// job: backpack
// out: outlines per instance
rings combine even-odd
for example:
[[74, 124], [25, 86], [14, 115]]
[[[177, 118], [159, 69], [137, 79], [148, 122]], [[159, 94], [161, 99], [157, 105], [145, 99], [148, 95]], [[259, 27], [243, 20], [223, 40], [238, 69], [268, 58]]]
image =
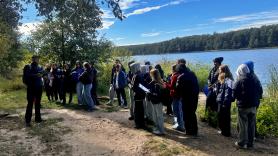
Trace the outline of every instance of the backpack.
[[26, 85], [28, 85], [29, 84], [28, 75], [29, 74], [31, 69], [31, 65], [25, 65], [23, 69], [23, 71], [22, 82]]

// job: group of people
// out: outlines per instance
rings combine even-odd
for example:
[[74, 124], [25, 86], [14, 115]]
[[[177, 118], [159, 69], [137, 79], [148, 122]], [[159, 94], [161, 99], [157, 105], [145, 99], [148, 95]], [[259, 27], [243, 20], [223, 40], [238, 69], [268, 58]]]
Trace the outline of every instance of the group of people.
[[25, 66], [23, 70], [23, 81], [27, 88], [27, 100], [28, 102], [26, 110], [25, 119], [27, 126], [31, 126], [30, 121], [31, 123], [32, 111], [33, 103], [35, 103], [35, 122], [42, 122], [40, 112], [42, 92], [44, 87], [45, 92], [49, 101], [55, 101], [65, 105], [66, 103], [66, 93], [69, 93], [69, 99], [68, 103], [72, 102], [73, 93], [76, 92], [79, 105], [85, 105], [88, 109], [88, 111], [92, 111], [96, 109], [95, 105], [98, 105], [99, 103], [96, 92], [97, 82], [96, 76], [98, 71], [94, 67], [94, 65], [87, 62], [81, 63], [80, 61], [76, 61], [75, 68], [71, 69], [69, 64], [62, 65], [58, 65], [55, 63], [46, 65], [44, 70], [39, 64], [39, 57], [35, 55], [32, 58], [32, 63]]
[[[128, 73], [117, 58], [111, 72], [110, 100], [107, 104], [113, 104], [115, 92], [118, 100], [118, 105], [127, 110], [128, 106], [125, 88], [128, 88], [130, 100], [130, 115], [129, 120], [134, 120], [135, 128], [144, 129], [150, 127], [149, 124], [154, 125], [153, 133], [157, 135], [165, 135], [163, 105], [167, 108], [167, 114], [174, 116], [173, 129], [184, 132], [188, 135], [196, 136], [198, 133], [198, 127], [196, 113], [198, 103], [199, 89], [198, 80], [194, 72], [187, 67], [185, 59], [179, 59], [176, 63], [172, 65], [172, 73], [166, 77], [162, 68], [159, 64], [152, 66], [150, 62], [146, 62], [142, 64], [132, 61], [128, 63]], [[209, 74], [208, 83], [207, 95], [206, 106], [206, 111], [209, 116], [212, 112], [217, 114], [217, 124], [220, 130], [219, 133], [227, 137], [231, 136], [231, 115], [230, 111], [232, 102], [236, 100], [238, 111], [238, 121], [239, 141], [235, 143], [237, 147], [247, 148], [253, 146], [256, 129], [256, 110], [259, 106], [263, 91], [260, 81], [254, 72], [254, 63], [251, 61], [241, 64], [236, 71], [237, 78], [235, 80], [227, 65], [222, 65], [223, 57], [218, 57], [213, 60], [214, 66]], [[94, 106], [99, 104], [96, 93], [97, 79], [96, 80], [97, 71], [94, 67], [94, 65], [87, 62], [82, 63], [78, 60], [72, 70], [67, 63], [63, 66], [55, 64], [47, 65], [44, 71], [39, 65], [39, 56], [32, 56], [32, 63], [24, 67], [23, 76], [23, 81], [27, 86], [27, 97], [28, 103], [25, 116], [26, 125], [30, 127], [33, 103], [35, 103], [35, 122], [42, 122], [40, 111], [40, 102], [42, 94], [42, 88], [44, 87], [49, 101], [58, 101], [66, 105], [66, 93], [69, 93], [69, 103], [72, 103], [72, 94], [76, 91], [79, 105], [86, 105], [89, 112], [97, 108]]]
[[254, 140], [256, 132], [256, 111], [258, 108], [263, 94], [263, 90], [260, 82], [258, 78], [254, 72], [254, 64], [251, 60], [240, 65], [237, 70], [236, 73], [237, 78], [235, 80], [227, 65], [222, 65], [223, 57], [218, 57], [213, 60], [214, 66], [211, 70], [209, 74], [208, 81], [208, 88], [206, 104], [206, 112], [208, 115], [208, 123], [212, 122], [210, 116], [211, 114], [216, 113], [217, 115], [217, 124], [219, 129], [221, 130], [217, 132], [227, 137], [231, 136], [231, 105], [236, 99], [236, 104], [238, 108], [238, 123], [239, 141], [234, 144], [241, 148], [249, 148], [253, 147]]
[[132, 61], [128, 63], [129, 70], [126, 74], [126, 71], [118, 59], [116, 60], [112, 71], [110, 93], [110, 98], [109, 105], [113, 102], [115, 92], [116, 90], [119, 106], [126, 108], [127, 102], [124, 88], [128, 86], [130, 101], [130, 116], [129, 120], [134, 120], [136, 128], [144, 129], [148, 128], [147, 124], [151, 124], [155, 125], [153, 132], [154, 134], [161, 135], [165, 134], [163, 114], [163, 106], [167, 106], [167, 114], [175, 116], [175, 124], [172, 126], [177, 130], [184, 132], [188, 135], [197, 135], [198, 131], [196, 112], [198, 101], [199, 87], [196, 75], [186, 66], [186, 62], [184, 59], [180, 59], [172, 67], [172, 73], [169, 77], [164, 76], [164, 72], [159, 64], [152, 66], [149, 61], [142, 64]]

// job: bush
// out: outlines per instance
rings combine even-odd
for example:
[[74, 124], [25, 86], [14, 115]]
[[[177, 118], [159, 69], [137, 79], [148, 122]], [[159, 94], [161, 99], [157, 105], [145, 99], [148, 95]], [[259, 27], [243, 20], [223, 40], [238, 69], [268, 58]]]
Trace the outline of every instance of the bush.
[[278, 71], [276, 66], [272, 66], [269, 71], [270, 71], [270, 81], [268, 85], [267, 84], [266, 92], [267, 90], [266, 96], [261, 102], [261, 104], [257, 112], [257, 129], [259, 134], [263, 135], [267, 135], [267, 134], [271, 135], [278, 136]]

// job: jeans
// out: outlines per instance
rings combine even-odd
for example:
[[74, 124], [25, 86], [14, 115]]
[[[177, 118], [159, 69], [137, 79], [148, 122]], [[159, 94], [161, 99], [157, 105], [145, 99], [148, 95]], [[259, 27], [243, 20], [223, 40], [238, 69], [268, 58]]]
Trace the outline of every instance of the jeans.
[[132, 89], [129, 89], [130, 103], [130, 116], [133, 117], [134, 117], [134, 107], [135, 103], [134, 98], [134, 93]]
[[239, 131], [239, 144], [244, 145], [254, 146], [253, 145], [255, 135], [255, 131], [256, 117], [256, 107], [252, 107], [250, 108], [238, 108], [238, 113]]
[[41, 103], [42, 91], [42, 87], [36, 87], [30, 88], [32, 87], [27, 87], [27, 99], [28, 103], [26, 109], [25, 117], [25, 121], [26, 123], [30, 123], [31, 121], [32, 115], [33, 103], [35, 103], [35, 121], [41, 121], [41, 115], [40, 111]]
[[125, 89], [123, 88], [117, 88], [116, 91], [118, 102], [120, 107], [122, 105], [122, 99], [124, 103], [123, 104], [125, 106], [127, 106], [127, 103]]
[[109, 100], [110, 98], [109, 103], [112, 104], [113, 104], [115, 95], [115, 91], [113, 85], [110, 85], [109, 92]]
[[92, 84], [85, 84], [87, 85], [83, 85], [82, 96], [82, 98], [83, 104], [88, 105], [88, 109], [89, 111], [94, 110], [92, 109], [96, 106], [94, 106], [94, 102], [91, 96], [91, 94]]
[[149, 119], [151, 121], [155, 122], [154, 113], [154, 108], [152, 102], [151, 104], [151, 100], [150, 102], [146, 97], [145, 99], [146, 109], [145, 113], [147, 114], [145, 114], [148, 120]]
[[182, 108], [182, 104], [180, 99], [176, 98], [174, 98], [173, 101], [173, 109], [174, 115], [175, 115], [177, 119], [178, 127], [184, 129], [183, 113]]
[[164, 126], [164, 122], [163, 111], [163, 107], [162, 103], [158, 103], [160, 104], [153, 104], [154, 119], [156, 120], [154, 120], [156, 127], [156, 129], [161, 133], [165, 133]]
[[82, 102], [82, 96], [83, 84], [81, 82], [77, 82], [76, 87], [76, 92], [78, 100], [78, 104], [81, 104]]

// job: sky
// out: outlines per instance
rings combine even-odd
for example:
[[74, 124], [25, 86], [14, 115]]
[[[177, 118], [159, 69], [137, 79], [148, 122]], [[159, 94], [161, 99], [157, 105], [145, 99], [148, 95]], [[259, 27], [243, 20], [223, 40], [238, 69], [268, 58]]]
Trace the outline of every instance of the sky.
[[[211, 34], [215, 32], [219, 33], [224, 32], [254, 27], [259, 27], [265, 25], [278, 24], [278, 0], [120, 0], [120, 5], [126, 17], [123, 21], [115, 18], [109, 9], [102, 7], [103, 13], [103, 28], [98, 30], [99, 36], [103, 36], [110, 39], [116, 46], [152, 43], [163, 41], [179, 37], [204, 34]], [[23, 13], [23, 19], [20, 21], [24, 24], [18, 28], [25, 36], [30, 34], [43, 19], [43, 17], [36, 16], [37, 12], [34, 6], [31, 4], [27, 6], [27, 11]]]

